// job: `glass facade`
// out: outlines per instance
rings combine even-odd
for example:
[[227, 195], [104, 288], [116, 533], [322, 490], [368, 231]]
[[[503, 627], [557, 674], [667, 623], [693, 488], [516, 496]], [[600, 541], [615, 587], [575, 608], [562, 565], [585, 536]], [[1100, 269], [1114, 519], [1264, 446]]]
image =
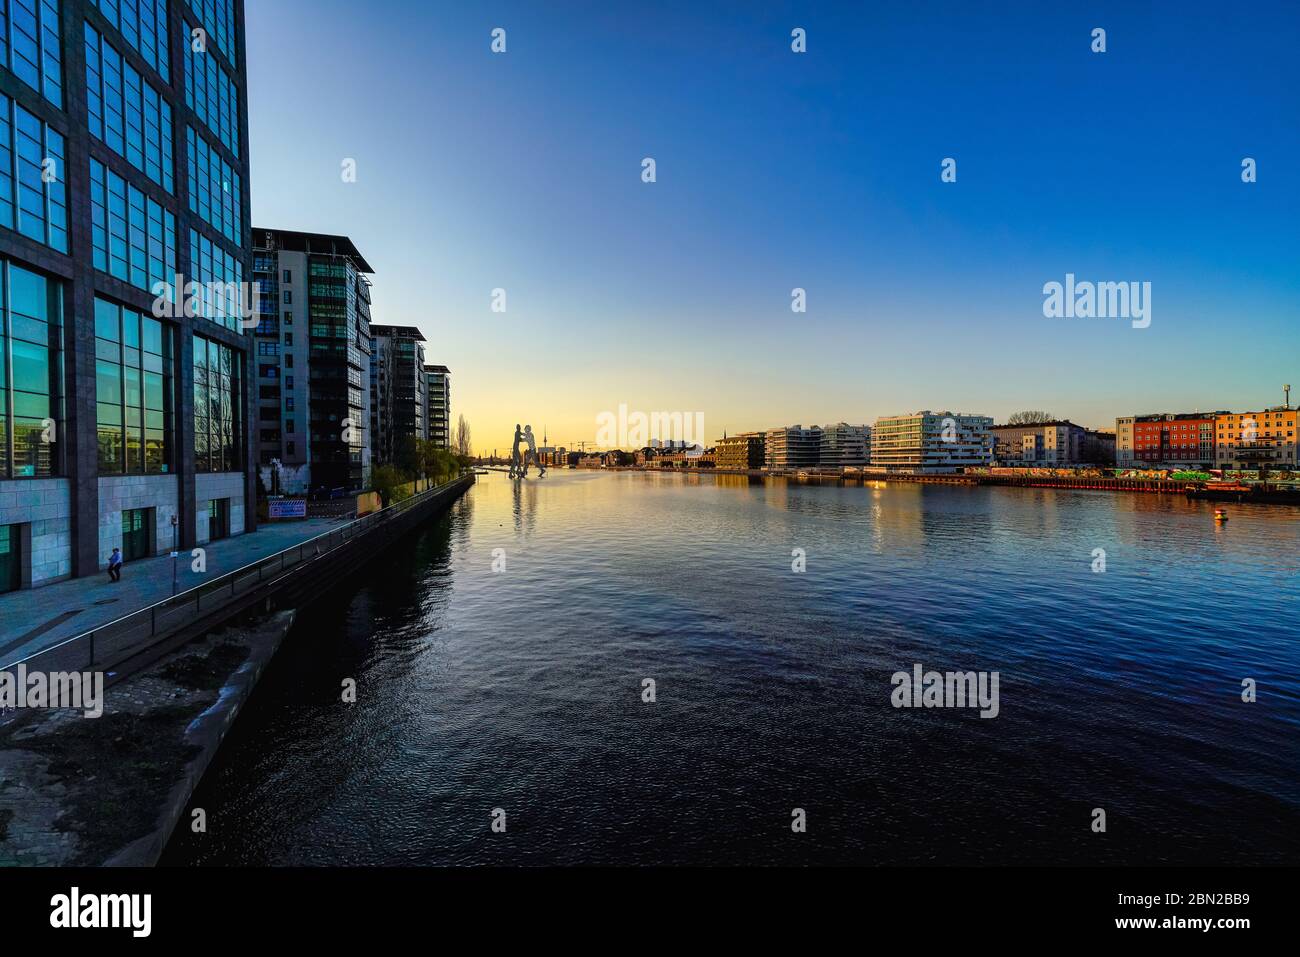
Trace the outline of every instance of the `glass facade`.
[[234, 65], [238, 65], [238, 57], [234, 42], [235, 34], [234, 0], [189, 0], [190, 6], [199, 17], [210, 41], [214, 41], [218, 47]]
[[64, 137], [8, 97], [0, 95], [0, 224], [62, 253], [68, 253], [68, 217], [65, 163], [66, 153]]
[[[361, 328], [368, 334], [368, 299], [363, 302], [360, 292], [365, 289], [353, 265], [344, 257], [311, 256], [308, 263], [309, 321], [308, 351], [312, 372], [308, 385], [310, 396], [309, 427], [313, 483], [319, 486], [357, 488], [364, 482], [366, 434], [370, 427], [362, 373]], [[345, 420], [353, 423], [346, 433], [342, 430]]]
[[[222, 247], [194, 229], [190, 231], [190, 244], [191, 280], [201, 285], [205, 292], [198, 310], [202, 317], [238, 332], [242, 330], [242, 291], [236, 292], [230, 284], [240, 285], [243, 281], [242, 262]], [[221, 284], [227, 291], [227, 295], [215, 295], [208, 292], [215, 287], [211, 284]]]
[[193, 340], [195, 439], [195, 472], [235, 472], [242, 468], [244, 425], [240, 418], [241, 400], [241, 382], [240, 355], [231, 348], [196, 335]]
[[0, 413], [0, 478], [43, 477], [59, 474], [58, 440], [63, 423], [61, 346], [63, 308], [61, 283], [0, 259], [0, 283], [3, 287], [3, 323], [0, 333], [3, 360], [0, 364], [0, 393], [4, 401]]
[[167, 13], [167, 0], [92, 0], [106, 18], [157, 73], [165, 81], [170, 83], [170, 67], [168, 49], [169, 35]]
[[60, 0], [0, 0], [0, 61], [25, 83], [39, 92], [56, 107], [63, 109], [62, 64], [60, 37]]
[[88, 23], [85, 27], [86, 80], [90, 132], [127, 161], [169, 192], [174, 192], [174, 152], [172, 114], [171, 108], [160, 93], [131, 66], [115, 48]]
[[229, 240], [238, 246], [242, 244], [242, 194], [240, 177], [192, 127], [187, 127], [187, 164], [190, 210], [205, 220]]
[[238, 157], [240, 148], [239, 135], [239, 101], [237, 87], [217, 58], [195, 50], [192, 44], [187, 49], [185, 64], [186, 102], [213, 135]]
[[149, 474], [170, 472], [172, 463], [172, 397], [174, 360], [173, 329], [160, 321], [97, 297], [95, 301], [97, 428], [99, 474]]
[[98, 161], [92, 159], [90, 190], [92, 214], [92, 250], [94, 267], [150, 293], [158, 283], [173, 284], [177, 273], [177, 241], [174, 215]]

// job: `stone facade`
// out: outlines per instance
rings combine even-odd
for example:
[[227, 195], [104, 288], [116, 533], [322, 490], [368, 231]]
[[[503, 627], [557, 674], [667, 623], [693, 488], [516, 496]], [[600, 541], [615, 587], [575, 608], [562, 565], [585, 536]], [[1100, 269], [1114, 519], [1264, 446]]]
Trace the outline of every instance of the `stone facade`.
[[195, 476], [196, 514], [196, 543], [203, 544], [209, 541], [209, 519], [208, 502], [217, 499], [229, 499], [229, 533], [231, 537], [241, 534], [245, 531], [244, 493], [245, 479], [243, 473], [202, 473]]
[[139, 509], [152, 510], [153, 536], [153, 555], [172, 551], [174, 541], [183, 545], [183, 538], [178, 529], [174, 532], [171, 524], [173, 516], [179, 516], [177, 480], [175, 475], [128, 475], [99, 478], [99, 569], [105, 569], [113, 548], [123, 546], [122, 515], [124, 511]]
[[0, 482], [0, 525], [21, 525], [21, 538], [24, 556], [29, 556], [29, 562], [24, 570], [24, 585], [35, 587], [72, 576], [72, 541], [71, 532], [72, 510], [68, 479], [44, 479]]

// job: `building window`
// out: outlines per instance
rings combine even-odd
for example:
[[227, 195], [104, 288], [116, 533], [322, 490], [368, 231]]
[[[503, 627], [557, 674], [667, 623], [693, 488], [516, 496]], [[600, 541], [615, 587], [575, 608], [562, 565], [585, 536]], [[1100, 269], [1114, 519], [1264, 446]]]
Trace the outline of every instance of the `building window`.
[[210, 56], [206, 49], [196, 51], [194, 43], [186, 43], [187, 54], [185, 60], [186, 102], [213, 135], [238, 157], [240, 151], [239, 130], [239, 100], [237, 87], [215, 56]]
[[66, 190], [65, 143], [63, 136], [7, 97], [0, 96], [0, 224], [62, 253], [68, 253], [68, 219]]
[[169, 34], [167, 12], [167, 0], [92, 0], [106, 18], [166, 83], [170, 83], [170, 66], [168, 52]]
[[172, 426], [173, 330], [156, 319], [96, 297], [95, 306], [98, 461], [100, 474], [154, 474], [171, 472]]
[[170, 193], [174, 191], [174, 151], [171, 107], [157, 90], [124, 60], [122, 55], [88, 23], [84, 27], [85, 38], [87, 95], [90, 133]]
[[[92, 262], [95, 267], [138, 288], [156, 294], [159, 286], [172, 287], [177, 270], [177, 241], [174, 215], [98, 161], [91, 159]], [[168, 295], [174, 302], [177, 291], [172, 288]]]
[[224, 472], [237, 471], [242, 467], [243, 425], [241, 414], [240, 357], [236, 351], [219, 343], [195, 336], [193, 340], [194, 356], [193, 360], [195, 401], [195, 472]]
[[0, 327], [0, 425], [0, 477], [43, 477], [58, 474], [58, 441], [63, 421], [61, 378], [62, 284], [0, 259], [0, 281], [8, 308], [3, 310], [3, 323]]
[[237, 52], [234, 48], [235, 33], [234, 6], [233, 0], [190, 0], [190, 6], [200, 18], [210, 41], [214, 41], [218, 47], [232, 64], [237, 65]]
[[242, 194], [240, 177], [203, 138], [196, 133], [193, 127], [187, 127], [187, 166], [190, 210], [206, 221], [234, 244], [241, 247], [243, 242], [242, 221]]
[[60, 18], [59, 0], [0, 0], [0, 61], [25, 83], [42, 94], [50, 103], [59, 108], [63, 107], [61, 75]]
[[[251, 302], [251, 296], [246, 297], [243, 290], [243, 262], [197, 230], [190, 229], [190, 259], [191, 279], [200, 285], [202, 302], [199, 312], [202, 317], [234, 331], [242, 331], [245, 300]], [[267, 312], [260, 310], [259, 332], [265, 325], [267, 331], [272, 331], [273, 322], [265, 318]], [[214, 294], [212, 290], [218, 286], [225, 290], [225, 294]]]

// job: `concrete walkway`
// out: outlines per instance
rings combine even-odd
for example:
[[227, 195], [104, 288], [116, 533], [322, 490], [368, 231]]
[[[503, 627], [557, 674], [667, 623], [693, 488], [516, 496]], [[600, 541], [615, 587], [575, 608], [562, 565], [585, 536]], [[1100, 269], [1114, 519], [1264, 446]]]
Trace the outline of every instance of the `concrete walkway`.
[[[110, 582], [107, 572], [0, 595], [0, 664], [7, 664], [172, 596], [173, 559], [166, 554], [125, 564], [120, 582]], [[177, 594], [331, 530], [352, 519], [320, 518], [263, 525], [257, 531], [205, 545], [206, 573], [193, 572], [191, 552], [182, 549], [177, 560]]]

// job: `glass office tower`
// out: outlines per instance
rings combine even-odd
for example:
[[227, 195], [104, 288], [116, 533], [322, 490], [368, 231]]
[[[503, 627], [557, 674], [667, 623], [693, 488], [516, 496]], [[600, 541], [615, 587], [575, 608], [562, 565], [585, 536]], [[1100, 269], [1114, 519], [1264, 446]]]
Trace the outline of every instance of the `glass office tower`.
[[135, 559], [207, 542], [214, 532], [237, 534], [254, 528], [256, 490], [249, 423], [251, 384], [245, 278], [251, 276], [248, 194], [247, 105], [243, 0], [0, 0], [0, 436], [0, 591], [98, 572], [115, 546]]

